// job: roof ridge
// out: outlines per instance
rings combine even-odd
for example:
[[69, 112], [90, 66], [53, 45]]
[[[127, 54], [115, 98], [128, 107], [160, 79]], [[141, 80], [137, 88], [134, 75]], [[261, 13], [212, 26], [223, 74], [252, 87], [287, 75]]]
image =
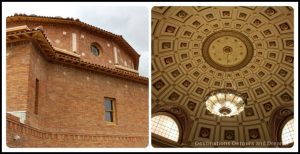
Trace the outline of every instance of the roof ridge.
[[74, 19], [76, 18], [70, 17], [64, 17], [66, 18], [59, 16], [42, 16], [34, 14], [26, 15], [28, 14], [22, 13], [14, 13], [16, 14], [7, 17], [7, 18], [11, 17], [15, 17], [19, 16], [23, 17], [27, 17], [42, 18], [55, 19], [68, 20], [70, 21], [82, 23], [95, 28], [99, 29], [112, 34], [114, 35], [122, 38], [122, 35], [119, 35], [103, 29], [93, 25], [87, 23], [82, 21], [78, 18]]

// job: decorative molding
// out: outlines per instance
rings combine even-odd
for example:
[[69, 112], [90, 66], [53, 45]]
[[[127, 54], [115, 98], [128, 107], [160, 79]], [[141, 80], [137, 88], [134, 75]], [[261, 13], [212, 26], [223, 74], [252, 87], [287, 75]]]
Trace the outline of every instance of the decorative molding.
[[276, 108], [272, 113], [270, 117], [268, 128], [270, 133], [271, 140], [275, 142], [281, 142], [281, 132], [285, 123], [288, 121], [286, 120], [292, 119], [294, 116], [294, 105], [292, 104], [286, 104], [288, 105], [283, 105]]
[[24, 26], [20, 26], [8, 28], [6, 30], [7, 34], [9, 32], [24, 31], [30, 30], [27, 25], [22, 25]]
[[72, 48], [72, 52], [75, 53], [77, 52], [77, 44], [76, 33], [72, 33], [72, 44], [71, 42]]
[[114, 66], [118, 69], [120, 69], [128, 71], [135, 73], [139, 74], [138, 73], [138, 71], [133, 69], [128, 68], [120, 65], [116, 65]]
[[[252, 58], [254, 53], [254, 49], [252, 44], [248, 37], [241, 33], [237, 31], [231, 30], [220, 30], [222, 31], [218, 31], [210, 35], [203, 41], [202, 52], [203, 57], [208, 64], [214, 68], [218, 70], [225, 71], [233, 71], [238, 70], [244, 67], [250, 62]], [[239, 39], [243, 42], [246, 47], [247, 50], [245, 59], [239, 64], [234, 66], [228, 66], [230, 67], [220, 65], [215, 62], [214, 61], [209, 55], [209, 48], [212, 42], [217, 39], [225, 36], [230, 36], [235, 37]]]
[[126, 142], [144, 142], [148, 140], [148, 137], [144, 136], [132, 135], [115, 135], [95, 134], [77, 134], [73, 133], [55, 132], [50, 132], [41, 130], [25, 124], [20, 123], [19, 118], [15, 118], [15, 116], [8, 114], [7, 115], [7, 130], [9, 130], [22, 136], [32, 136], [44, 140], [48, 139], [55, 140], [59, 140], [76, 141], [80, 141], [84, 140], [86, 142], [91, 141], [95, 142], [108, 141], [108, 140], [112, 141], [121, 142], [119, 141]]
[[54, 49], [58, 52], [60, 52], [64, 54], [65, 54], [79, 58], [80, 58], [80, 55], [76, 53], [69, 51], [67, 51], [67, 50], [56, 47], [53, 46], [53, 50]]
[[122, 36], [123, 35], [117, 35], [107, 31], [91, 25], [83, 22], [78, 19], [70, 18], [55, 17], [43, 16], [32, 15], [20, 14], [15, 14], [12, 16], [8, 16], [6, 19], [6, 23], [11, 23], [23, 21], [36, 22], [52, 23], [59, 24], [65, 24], [77, 26], [85, 29], [92, 32], [93, 33], [97, 33], [103, 36], [113, 40], [120, 45], [120, 47], [124, 49], [124, 51], [128, 51], [129, 54], [133, 56], [134, 60], [134, 65], [135, 69], [138, 69], [139, 65], [139, 58], [140, 56], [135, 50]]
[[122, 69], [116, 69], [96, 64], [86, 61], [80, 59], [75, 53], [71, 54], [71, 52], [54, 47], [52, 45], [47, 38], [43, 31], [39, 30], [26, 30], [28, 31], [16, 32], [11, 32], [6, 34], [6, 43], [13, 43], [26, 40], [31, 40], [39, 46], [48, 61], [55, 61], [59, 63], [62, 63], [85, 69], [103, 73], [110, 75], [119, 77], [139, 82], [139, 83], [148, 84], [148, 78], [140, 76], [136, 73]]
[[[185, 108], [189, 117], [194, 121], [189, 138], [188, 145], [194, 147], [198, 147], [195, 142], [216, 141], [220, 141], [225, 134], [221, 128], [226, 127], [226, 130], [235, 130], [235, 141], [245, 141], [250, 138], [248, 130], [257, 128], [261, 138], [252, 140], [262, 142], [270, 140], [271, 135], [265, 126], [272, 115], [270, 114], [280, 105], [297, 103], [294, 99], [294, 71], [295, 66], [294, 47], [294, 12], [291, 8], [278, 6], [249, 8], [235, 6], [199, 7], [190, 7], [170, 6], [162, 13], [152, 12], [152, 65], [152, 96], [153, 98], [152, 107], [158, 105], [178, 105]], [[232, 71], [224, 71], [222, 68], [216, 69], [207, 63], [202, 54], [203, 46], [203, 42], [211, 36], [224, 30], [225, 31], [235, 31], [242, 34], [251, 41], [253, 48], [253, 57], [248, 64], [238, 70]], [[236, 89], [248, 98], [247, 110], [237, 117], [227, 118], [220, 118], [208, 113], [203, 102], [204, 98], [209, 92], [221, 88]], [[184, 22], [173, 20], [174, 14], [183, 9], [190, 15], [189, 19]], [[202, 127], [211, 128], [210, 138], [202, 138], [198, 137]], [[227, 42], [224, 36], [220, 41], [220, 49], [222, 55], [226, 51], [230, 52], [231, 48], [225, 48]], [[166, 25], [171, 25], [177, 29], [170, 35], [161, 32], [166, 31]], [[234, 63], [226, 63], [226, 56], [224, 60], [217, 62], [226, 66], [234, 65]], [[192, 36], [188, 39], [182, 35], [187, 31], [191, 32]], [[207, 20], [206, 16], [211, 13], [217, 20]], [[171, 57], [173, 62], [166, 65], [164, 58]], [[247, 48], [242, 41], [238, 39], [238, 44], [243, 46], [244, 54]], [[262, 23], [253, 26], [255, 19], [259, 19]], [[202, 24], [198, 27], [192, 23], [196, 20]], [[193, 84], [185, 86], [183, 84], [187, 80]], [[231, 45], [236, 41], [228, 37]], [[236, 126], [240, 127], [239, 130], [232, 129]], [[193, 44], [199, 44], [197, 49]], [[195, 108], [191, 101], [197, 104]], [[236, 145], [240, 147], [249, 147], [247, 146]], [[222, 58], [220, 54], [216, 58]], [[186, 48], [183, 47], [187, 41]], [[268, 13], [269, 18], [265, 17]], [[214, 53], [209, 55], [213, 57]]]
[[188, 142], [188, 138], [190, 134], [191, 129], [193, 122], [188, 116], [187, 113], [189, 112], [185, 111], [184, 107], [183, 107], [176, 105], [157, 105], [153, 108], [152, 109], [152, 115], [158, 113], [166, 113], [170, 114], [175, 117], [178, 121], [180, 125], [180, 134], [178, 142], [178, 144], [183, 145], [184, 145]]

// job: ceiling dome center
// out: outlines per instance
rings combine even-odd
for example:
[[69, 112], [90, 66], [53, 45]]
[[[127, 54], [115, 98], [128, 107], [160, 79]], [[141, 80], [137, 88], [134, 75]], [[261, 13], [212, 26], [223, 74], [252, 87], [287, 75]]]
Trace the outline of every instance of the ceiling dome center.
[[245, 66], [250, 62], [253, 56], [253, 48], [252, 44], [248, 38], [243, 34], [239, 32], [235, 31], [227, 31], [223, 30], [212, 34], [212, 35], [208, 36], [206, 40], [203, 43], [202, 54], [207, 63], [216, 69], [224, 71], [234, 71], [244, 67]]

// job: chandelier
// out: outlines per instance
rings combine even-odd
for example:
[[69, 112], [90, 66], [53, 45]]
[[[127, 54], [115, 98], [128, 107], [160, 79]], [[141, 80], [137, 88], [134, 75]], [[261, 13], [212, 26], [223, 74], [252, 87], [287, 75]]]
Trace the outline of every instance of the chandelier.
[[221, 116], [231, 117], [232, 116], [237, 115], [243, 111], [246, 104], [247, 98], [240, 93], [232, 89], [219, 89], [212, 91], [206, 96], [205, 101], [206, 106], [209, 111], [214, 114]]

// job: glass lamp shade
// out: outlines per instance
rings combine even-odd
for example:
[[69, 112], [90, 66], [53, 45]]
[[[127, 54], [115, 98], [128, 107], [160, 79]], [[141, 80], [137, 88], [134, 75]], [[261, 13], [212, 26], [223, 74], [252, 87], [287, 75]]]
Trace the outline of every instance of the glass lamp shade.
[[223, 116], [230, 117], [236, 115], [237, 115], [243, 111], [246, 103], [246, 99], [242, 94], [237, 92], [237, 91], [230, 89], [219, 89], [213, 91], [208, 94], [205, 100], [206, 107], [211, 113], [219, 116]]

